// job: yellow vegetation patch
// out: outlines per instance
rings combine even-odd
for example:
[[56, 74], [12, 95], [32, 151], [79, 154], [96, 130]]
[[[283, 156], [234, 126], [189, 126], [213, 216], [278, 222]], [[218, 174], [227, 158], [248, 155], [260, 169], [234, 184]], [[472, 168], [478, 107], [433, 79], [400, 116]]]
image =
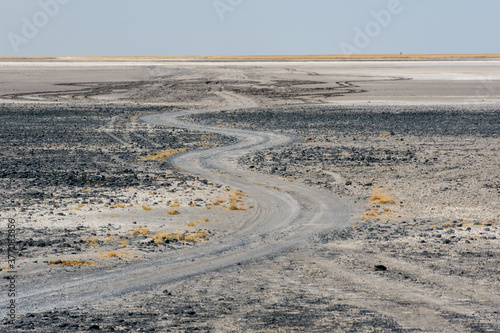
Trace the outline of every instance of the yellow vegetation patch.
[[189, 149], [186, 148], [181, 148], [183, 149], [172, 149], [155, 152], [144, 157], [138, 159], [138, 161], [157, 161], [164, 160], [173, 155], [185, 152]]
[[224, 203], [224, 200], [222, 200], [218, 199], [214, 201], [213, 200], [212, 205], [216, 206], [221, 204]]
[[[229, 205], [228, 209], [231, 210], [244, 210], [240, 201], [244, 194], [242, 191], [238, 190], [237, 190], [230, 194], [229, 195]], [[239, 205], [240, 207], [237, 206]]]
[[200, 239], [204, 239], [208, 237], [207, 232], [203, 231], [198, 231], [196, 232], [191, 232], [179, 233], [181, 232], [173, 233], [168, 233], [164, 232], [155, 234], [152, 238], [157, 245], [161, 244], [165, 242], [175, 241], [182, 242], [196, 242], [200, 240]]
[[90, 246], [96, 246], [98, 241], [98, 238], [96, 237], [93, 238], [83, 239], [84, 242], [88, 242]]
[[139, 235], [145, 235], [149, 234], [150, 231], [149, 228], [140, 226], [138, 226], [137, 229], [133, 230], [130, 232], [128, 233], [134, 236]]
[[115, 208], [125, 208], [126, 206], [126, 204], [116, 204], [112, 206]]
[[179, 215], [180, 213], [180, 211], [176, 209], [172, 209], [174, 210], [170, 210], [165, 213], [168, 215]]
[[394, 215], [394, 213], [389, 210], [383, 209], [385, 210], [380, 211], [376, 210], [370, 210], [363, 213], [362, 216], [363, 217], [365, 222], [368, 222], [370, 218], [377, 219], [389, 219], [393, 217]]
[[178, 199], [174, 199], [172, 203], [171, 202], [170, 207], [180, 207], [179, 201]]
[[98, 263], [95, 263], [86, 261], [66, 260], [59, 260], [57, 261], [50, 261], [46, 264], [51, 265], [55, 265], [74, 266], [82, 266], [86, 265], [87, 266], [91, 266], [98, 265]]
[[200, 239], [205, 238], [209, 235], [204, 231], [202, 231], [193, 234], [189, 234], [184, 237], [184, 241], [191, 242], [195, 242], [199, 240]]
[[378, 211], [374, 210], [372, 210], [364, 212], [362, 216], [366, 218], [374, 218], [379, 219], [381, 217]]
[[110, 251], [106, 253], [99, 252], [101, 258], [117, 258], [117, 257], [129, 259], [129, 258], [124, 257], [126, 256], [130, 257], [130, 253], [127, 252], [127, 251], [121, 250], [123, 251]]
[[198, 221], [194, 222], [191, 222], [186, 225], [190, 227], [195, 227], [195, 226], [200, 224], [201, 222], [202, 221]]
[[381, 191], [379, 187], [375, 188], [374, 192], [371, 198], [370, 197], [370, 202], [374, 202], [377, 204], [394, 204], [396, 203], [394, 199], [393, 199], [388, 191]]
[[152, 208], [151, 207], [146, 205], [142, 205], [142, 209], [146, 211], [152, 210]]

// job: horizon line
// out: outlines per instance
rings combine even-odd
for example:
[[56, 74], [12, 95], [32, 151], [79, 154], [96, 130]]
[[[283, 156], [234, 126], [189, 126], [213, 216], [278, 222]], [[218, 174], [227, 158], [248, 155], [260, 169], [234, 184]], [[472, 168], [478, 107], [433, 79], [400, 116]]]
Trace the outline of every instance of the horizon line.
[[330, 55], [326, 54], [322, 55], [251, 55], [229, 56], [43, 56], [21, 57], [0, 57], [0, 60], [133, 60], [131, 59], [145, 60], [149, 59], [156, 60], [248, 60], [302, 60], [306, 61], [323, 60], [416, 60], [435, 59], [450, 58], [454, 59], [461, 58], [473, 59], [484, 58], [500, 58], [500, 54], [444, 54], [368, 54], [342, 55], [334, 54]]

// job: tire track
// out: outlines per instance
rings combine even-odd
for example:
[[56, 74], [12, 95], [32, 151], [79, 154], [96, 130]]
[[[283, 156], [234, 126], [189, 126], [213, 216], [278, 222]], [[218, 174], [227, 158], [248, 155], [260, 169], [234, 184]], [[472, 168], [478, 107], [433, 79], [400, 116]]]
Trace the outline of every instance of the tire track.
[[[245, 223], [222, 243], [216, 244], [209, 243], [175, 252], [166, 257], [111, 270], [91, 273], [83, 276], [75, 276], [70, 280], [55, 276], [51, 277], [50, 284], [28, 286], [18, 301], [20, 314], [72, 307], [97, 302], [102, 299], [150, 289], [156, 286], [163, 285], [258, 258], [279, 253], [286, 249], [300, 245], [321, 231], [344, 227], [353, 213], [350, 203], [330, 194], [280, 179], [248, 172], [238, 167], [238, 159], [246, 154], [292, 142], [296, 138], [281, 134], [205, 126], [180, 119], [201, 111], [188, 111], [173, 114], [169, 113], [144, 116], [142, 120], [151, 123], [221, 134], [236, 137], [240, 142], [229, 146], [194, 151], [179, 155], [172, 159], [172, 164], [185, 172], [236, 188], [243, 191], [253, 199], [255, 208], [245, 212]], [[224, 93], [229, 105], [241, 107], [252, 105], [248, 100], [237, 95]]]

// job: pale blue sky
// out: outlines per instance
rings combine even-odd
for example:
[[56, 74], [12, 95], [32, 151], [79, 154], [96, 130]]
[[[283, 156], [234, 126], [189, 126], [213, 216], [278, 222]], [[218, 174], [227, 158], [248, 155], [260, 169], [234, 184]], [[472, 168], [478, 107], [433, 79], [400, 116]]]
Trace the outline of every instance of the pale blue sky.
[[[0, 0], [0, 56], [136, 56], [238, 55], [311, 54], [340, 54], [348, 52], [369, 54], [395, 53], [500, 53], [499, 35], [500, 31], [500, 0], [274, 0], [27, 0]], [[377, 20], [372, 11], [382, 15]], [[43, 3], [53, 5], [43, 7]], [[58, 3], [58, 9], [52, 3]]]

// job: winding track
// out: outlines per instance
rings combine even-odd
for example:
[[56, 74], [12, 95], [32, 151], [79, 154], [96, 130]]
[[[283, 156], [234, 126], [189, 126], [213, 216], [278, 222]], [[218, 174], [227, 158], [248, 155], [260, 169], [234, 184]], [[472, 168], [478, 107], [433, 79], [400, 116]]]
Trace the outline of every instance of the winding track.
[[[53, 276], [50, 284], [30, 286], [18, 300], [19, 314], [65, 308], [95, 302], [102, 299], [148, 289], [250, 260], [279, 253], [286, 249], [299, 245], [321, 231], [341, 227], [347, 224], [352, 213], [352, 208], [350, 204], [334, 195], [298, 184], [287, 182], [281, 179], [244, 171], [237, 164], [238, 159], [246, 154], [292, 142], [294, 137], [274, 133], [212, 127], [192, 123], [181, 119], [199, 111], [188, 111], [183, 113], [150, 115], [142, 118], [146, 122], [222, 134], [238, 138], [239, 142], [233, 145], [189, 152], [175, 157], [172, 161], [173, 165], [188, 173], [209, 179], [243, 191], [255, 202], [255, 208], [245, 211], [245, 219], [241, 226], [222, 242], [218, 243], [212, 242], [195, 247], [177, 251], [168, 257], [137, 263], [127, 267], [93, 273], [69, 279]], [[251, 102], [233, 94], [220, 93], [231, 106], [253, 106]]]

